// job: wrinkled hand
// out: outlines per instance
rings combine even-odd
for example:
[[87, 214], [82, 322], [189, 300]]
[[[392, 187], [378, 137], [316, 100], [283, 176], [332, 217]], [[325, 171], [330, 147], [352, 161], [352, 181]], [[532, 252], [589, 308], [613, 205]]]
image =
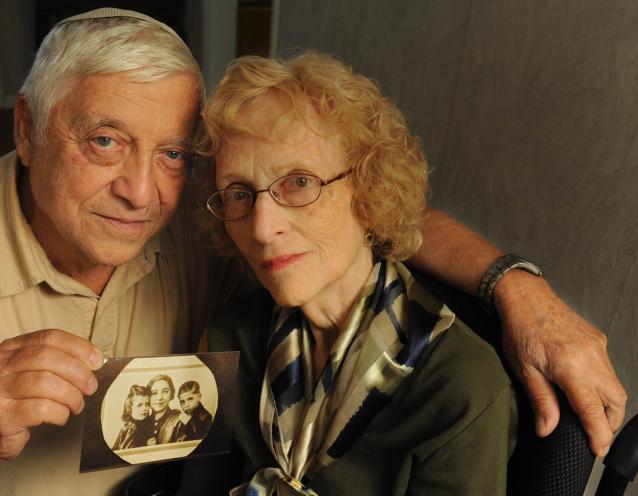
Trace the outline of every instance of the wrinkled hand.
[[91, 395], [97, 389], [97, 382], [92, 371], [102, 366], [102, 355], [91, 343], [84, 339], [60, 330], [50, 329], [22, 335], [0, 342], [0, 461], [14, 458], [20, 454], [30, 437], [29, 428], [44, 423], [59, 425], [65, 425], [70, 414], [79, 414], [84, 407], [84, 395]]
[[560, 414], [557, 398], [551, 383], [557, 384], [565, 393], [572, 407], [578, 416], [589, 438], [590, 446], [595, 455], [604, 456], [608, 450], [612, 439], [613, 432], [619, 429], [624, 418], [627, 396], [612, 367], [606, 349], [606, 336], [578, 315], [558, 297], [544, 280], [516, 269], [503, 277], [496, 286], [495, 303], [503, 325], [503, 342], [506, 358], [528, 393], [536, 419], [536, 433], [542, 437], [549, 435], [558, 423]]

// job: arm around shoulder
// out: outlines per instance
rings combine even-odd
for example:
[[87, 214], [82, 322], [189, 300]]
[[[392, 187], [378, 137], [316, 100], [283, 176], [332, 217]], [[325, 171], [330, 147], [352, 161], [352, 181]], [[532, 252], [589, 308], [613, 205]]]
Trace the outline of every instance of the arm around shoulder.
[[[604, 455], [608, 449], [614, 432], [622, 425], [627, 399], [627, 395], [612, 366], [607, 352], [605, 335], [581, 317], [556, 294], [542, 277], [537, 277], [520, 270], [511, 270], [501, 278], [494, 288], [494, 302], [502, 323], [504, 348], [508, 362], [527, 391], [535, 413], [537, 435], [548, 436], [558, 424], [560, 412], [552, 382], [563, 390], [580, 419], [589, 437], [592, 450], [598, 456]], [[492, 263], [502, 255], [501, 251], [462, 224], [435, 209], [429, 209], [422, 223], [423, 247], [410, 260], [411, 265], [472, 295], [476, 295], [482, 278]]]

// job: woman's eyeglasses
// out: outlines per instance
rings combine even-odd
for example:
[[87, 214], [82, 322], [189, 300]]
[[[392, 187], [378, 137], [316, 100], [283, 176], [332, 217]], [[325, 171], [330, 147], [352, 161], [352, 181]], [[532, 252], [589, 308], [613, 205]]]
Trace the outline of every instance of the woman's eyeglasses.
[[349, 175], [352, 169], [350, 169], [329, 180], [325, 181], [312, 174], [289, 174], [275, 180], [268, 188], [255, 191], [239, 185], [231, 185], [214, 193], [207, 201], [206, 206], [211, 213], [223, 221], [232, 221], [237, 220], [249, 214], [259, 193], [268, 192], [277, 203], [290, 207], [301, 207], [314, 203], [319, 198], [323, 186], [342, 179]]

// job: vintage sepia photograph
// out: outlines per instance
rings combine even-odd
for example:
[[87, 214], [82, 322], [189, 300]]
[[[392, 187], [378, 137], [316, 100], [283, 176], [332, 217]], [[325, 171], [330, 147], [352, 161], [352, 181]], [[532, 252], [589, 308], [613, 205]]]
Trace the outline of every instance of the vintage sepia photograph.
[[[130, 464], [140, 464], [185, 457], [195, 454], [207, 454], [226, 450], [223, 440], [229, 436], [214, 436], [218, 439], [205, 443], [209, 434], [230, 426], [232, 399], [234, 388], [237, 353], [207, 353], [201, 354], [153, 357], [107, 359], [104, 366], [97, 372], [100, 386], [96, 394], [88, 398], [81, 466], [81, 472]], [[198, 451], [198, 446], [205, 444], [205, 449]]]

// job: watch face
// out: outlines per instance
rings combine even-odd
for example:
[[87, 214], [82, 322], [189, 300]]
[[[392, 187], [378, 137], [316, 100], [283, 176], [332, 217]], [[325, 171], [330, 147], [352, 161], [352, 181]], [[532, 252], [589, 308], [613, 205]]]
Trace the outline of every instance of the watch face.
[[515, 268], [522, 269], [530, 273], [538, 276], [542, 275], [542, 270], [537, 265], [532, 262], [523, 259], [519, 257], [519, 259], [516, 263], [511, 265], [511, 268]]

